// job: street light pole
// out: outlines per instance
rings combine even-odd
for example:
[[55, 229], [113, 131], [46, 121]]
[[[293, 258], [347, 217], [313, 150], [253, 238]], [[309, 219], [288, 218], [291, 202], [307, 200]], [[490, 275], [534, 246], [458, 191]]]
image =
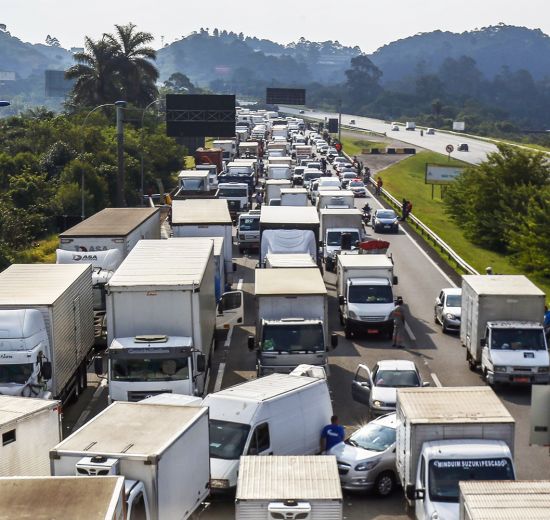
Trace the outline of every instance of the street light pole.
[[141, 128], [140, 151], [140, 167], [141, 185], [140, 192], [141, 206], [144, 206], [144, 152], [143, 148], [144, 144], [144, 120], [146, 111], [153, 105], [160, 102], [161, 100], [160, 98], [155, 100], [150, 103], [144, 108], [142, 112], [141, 123]]
[[341, 133], [342, 115], [342, 100], [339, 100], [339, 116], [338, 135], [338, 140], [341, 144]]
[[124, 168], [124, 124], [123, 126], [124, 119], [123, 110], [126, 105], [126, 101], [116, 101], [114, 104], [116, 108], [117, 134], [117, 147], [118, 167], [117, 184], [116, 182], [117, 190], [117, 206], [122, 207], [126, 206], [124, 191], [124, 175], [125, 177]]

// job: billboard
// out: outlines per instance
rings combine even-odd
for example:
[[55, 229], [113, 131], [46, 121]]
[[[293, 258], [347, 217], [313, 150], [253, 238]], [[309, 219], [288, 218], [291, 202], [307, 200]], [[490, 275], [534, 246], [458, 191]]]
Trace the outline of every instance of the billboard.
[[266, 104], [283, 105], [306, 105], [306, 93], [305, 89], [287, 88], [266, 88]]
[[217, 137], [234, 137], [236, 121], [235, 100], [235, 95], [166, 94], [166, 119], [167, 135], [173, 137], [202, 137], [206, 136]]
[[466, 166], [456, 166], [433, 164], [427, 163], [425, 173], [425, 184], [450, 184], [465, 170]]
[[460, 122], [457, 121], [453, 122], [453, 131], [465, 131], [465, 122]]
[[337, 118], [330, 118], [332, 119], [328, 119], [328, 132], [331, 133], [338, 133], [339, 129], [339, 119]]

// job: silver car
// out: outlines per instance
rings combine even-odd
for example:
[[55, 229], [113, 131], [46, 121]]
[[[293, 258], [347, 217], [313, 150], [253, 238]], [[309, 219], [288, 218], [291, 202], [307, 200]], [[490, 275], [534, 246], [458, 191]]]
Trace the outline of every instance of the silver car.
[[461, 300], [462, 290], [459, 288], [446, 288], [441, 290], [435, 301], [434, 310], [434, 322], [442, 324], [442, 332], [446, 333], [449, 331], [459, 331], [461, 323]]
[[336, 457], [342, 488], [346, 490], [365, 491], [373, 490], [379, 495], [385, 497], [392, 493], [398, 481], [396, 474], [395, 459], [396, 424], [396, 413], [391, 413], [374, 420], [363, 426], [352, 434], [348, 439], [332, 447], [328, 453]]

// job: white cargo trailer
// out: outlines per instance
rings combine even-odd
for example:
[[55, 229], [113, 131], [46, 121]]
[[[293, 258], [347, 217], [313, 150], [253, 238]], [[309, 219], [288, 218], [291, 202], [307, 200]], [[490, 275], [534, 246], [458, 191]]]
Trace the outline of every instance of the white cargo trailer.
[[0, 476], [44, 476], [49, 475], [49, 450], [61, 440], [61, 408], [59, 402], [46, 400], [0, 395], [0, 433], [2, 441], [0, 448]]
[[[128, 489], [126, 497], [127, 518], [146, 518], [150, 520], [180, 520], [189, 518], [209, 493], [209, 440], [208, 409], [203, 407], [118, 402], [111, 405], [50, 451], [51, 473], [55, 476], [86, 475], [123, 475]], [[88, 493], [87, 500], [94, 499]]]
[[281, 206], [307, 206], [308, 203], [307, 192], [304, 188], [285, 188], [280, 190]]
[[336, 459], [334, 456], [274, 456], [270, 457], [242, 456], [240, 462], [239, 475], [236, 494], [236, 520], [242, 520], [266, 518], [279, 518], [292, 519], [301, 518], [311, 520], [343, 520], [343, 499]]
[[323, 209], [347, 209], [354, 208], [354, 195], [352, 191], [346, 190], [327, 190], [325, 191], [319, 191], [316, 201], [317, 208], [319, 211]]
[[316, 268], [318, 267], [313, 260], [311, 255], [307, 254], [285, 254], [271, 253], [266, 255], [266, 268]]
[[87, 368], [94, 342], [94, 324], [91, 265], [67, 264], [14, 264], [0, 274], [0, 328], [3, 332], [0, 344], [0, 365], [3, 375], [0, 381], [0, 394], [59, 399], [64, 402], [72, 395], [81, 393], [87, 387]]
[[327, 271], [334, 271], [336, 268], [336, 256], [343, 250], [351, 251], [353, 247], [357, 253], [358, 243], [362, 241], [364, 237], [361, 211], [354, 208], [338, 209], [326, 208], [319, 211], [320, 221], [320, 237], [323, 247], [323, 259], [325, 263], [325, 267]]
[[460, 482], [460, 511], [459, 520], [548, 520], [550, 516], [550, 481], [524, 481], [484, 481]]
[[125, 494], [125, 485], [123, 477], [49, 477], [22, 477], [0, 478], [0, 502], [2, 506], [0, 513], [0, 519], [6, 520], [17, 519], [48, 520], [83, 519], [90, 520], [132, 520], [125, 512], [124, 498]]

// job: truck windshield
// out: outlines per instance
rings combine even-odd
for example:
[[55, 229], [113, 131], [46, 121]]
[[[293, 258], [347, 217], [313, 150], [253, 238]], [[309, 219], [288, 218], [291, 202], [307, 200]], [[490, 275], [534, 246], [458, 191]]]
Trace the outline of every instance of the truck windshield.
[[515, 478], [512, 464], [510, 459], [504, 458], [493, 459], [444, 459], [430, 461], [429, 466], [429, 491], [430, 499], [435, 502], [458, 502], [459, 498], [459, 490], [458, 485], [459, 481], [496, 480], [512, 480]]
[[351, 285], [349, 289], [348, 299], [349, 303], [363, 304], [370, 303], [392, 303], [393, 299], [392, 288], [388, 285], [375, 285], [371, 286], [363, 285]]
[[218, 197], [223, 198], [221, 197], [245, 198], [248, 196], [247, 193], [247, 189], [245, 188], [220, 188], [218, 191]]
[[164, 358], [143, 359], [127, 358], [129, 359], [119, 358], [111, 359], [111, 380], [124, 382], [147, 381], [173, 381], [186, 380], [189, 378], [188, 357], [183, 358], [172, 358], [168, 359]]
[[31, 376], [33, 372], [33, 363], [27, 364], [5, 364], [0, 365], [0, 384], [7, 384], [11, 383], [20, 384], [24, 384], [28, 381]]
[[201, 179], [182, 179], [181, 181], [181, 185], [184, 190], [195, 191], [200, 191], [204, 190], [205, 186], [204, 181]]
[[244, 217], [239, 220], [239, 230], [242, 231], [259, 231], [259, 226], [260, 220], [261, 219], [257, 218]]
[[313, 352], [324, 351], [324, 345], [323, 330], [321, 324], [301, 324], [287, 324], [265, 325], [263, 329], [262, 347], [262, 351], [267, 352]]
[[502, 350], [546, 350], [542, 327], [539, 329], [492, 329], [491, 334], [491, 349]]
[[210, 457], [214, 458], [230, 460], [238, 460], [243, 452], [250, 429], [250, 425], [211, 419], [209, 423], [210, 449]]
[[[342, 231], [328, 231], [327, 234], [327, 246], [341, 246], [341, 239]], [[359, 242], [359, 232], [348, 232], [351, 236], [351, 244], [353, 245]]]

